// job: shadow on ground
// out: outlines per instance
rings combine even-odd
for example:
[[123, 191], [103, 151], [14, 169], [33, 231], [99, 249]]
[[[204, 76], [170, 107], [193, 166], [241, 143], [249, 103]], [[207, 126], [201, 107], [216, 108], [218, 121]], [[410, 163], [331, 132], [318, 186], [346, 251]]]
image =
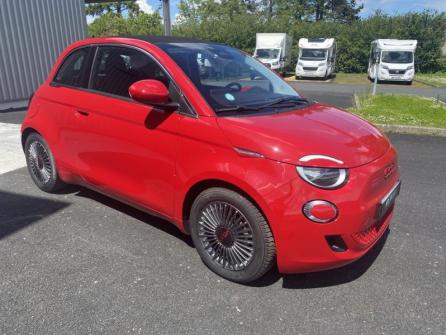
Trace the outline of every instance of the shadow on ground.
[[[256, 282], [249, 284], [249, 286], [258, 287], [270, 286], [278, 281], [282, 278], [282, 287], [290, 289], [307, 289], [332, 286], [347, 283], [355, 280], [362, 276], [370, 267], [379, 255], [384, 246], [390, 231], [387, 231], [374, 247], [365, 255], [357, 261], [341, 268], [331, 270], [312, 273], [291, 275], [285, 275], [278, 273], [277, 268], [274, 268]], [[181, 240], [192, 249], [194, 246], [190, 237], [181, 232], [172, 224], [160, 218], [153, 216], [101, 194], [84, 188], [78, 188], [76, 196], [88, 198], [122, 212], [134, 218], [150, 225]]]
[[91, 199], [125, 214], [154, 227], [183, 241], [187, 245], [190, 247], [194, 247], [190, 236], [184, 234], [173, 224], [163, 219], [146, 213], [109, 197], [88, 189], [80, 187], [75, 188], [70, 186], [71, 190], [77, 191], [76, 196], [87, 198]]
[[19, 194], [2, 191], [0, 191], [0, 239], [1, 239], [40, 220], [61, 210], [70, 205], [69, 203], [65, 202]]
[[351, 282], [361, 277], [369, 269], [381, 252], [385, 244], [389, 234], [389, 229], [372, 248], [371, 250], [358, 260], [352, 263], [337, 269], [303, 274], [279, 274], [277, 269], [273, 269], [263, 277], [251, 284], [251, 286], [262, 287], [271, 285], [282, 278], [282, 287], [289, 289], [308, 289], [333, 286]]
[[[282, 275], [274, 268], [261, 278], [248, 286], [259, 287], [269, 286], [282, 279], [282, 288], [295, 289], [307, 289], [332, 286], [350, 282], [359, 278], [368, 270], [380, 253], [385, 244], [389, 232], [387, 231], [377, 244], [365, 255], [357, 261], [341, 268], [332, 270], [312, 273], [291, 275]], [[67, 207], [71, 203], [0, 191], [0, 239], [9, 235]], [[156, 228], [181, 240], [189, 247], [194, 247], [190, 236], [184, 234], [175, 226], [163, 219], [153, 216], [101, 194], [82, 187], [70, 186], [60, 193], [66, 194], [72, 193], [76, 196], [90, 199], [121, 212]]]

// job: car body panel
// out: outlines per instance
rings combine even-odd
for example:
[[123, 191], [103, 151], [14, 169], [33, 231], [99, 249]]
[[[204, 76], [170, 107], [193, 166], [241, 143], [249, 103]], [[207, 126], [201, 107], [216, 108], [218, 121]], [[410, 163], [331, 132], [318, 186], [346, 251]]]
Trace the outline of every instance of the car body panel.
[[[332, 107], [317, 103], [308, 107], [297, 110], [270, 115], [261, 115], [238, 117], [224, 117], [218, 118], [218, 122], [234, 146], [255, 151], [260, 153], [271, 159], [292, 164], [299, 164], [299, 158], [308, 155], [323, 155], [332, 157], [344, 163], [327, 162], [326, 167], [343, 167], [350, 168], [366, 164], [382, 156], [389, 149], [389, 143], [385, 136], [373, 126], [351, 114]], [[304, 164], [311, 166], [311, 162]]]
[[[396, 151], [385, 136], [369, 123], [339, 109], [318, 103], [304, 108], [274, 114], [218, 117], [188, 77], [174, 61], [156, 45], [133, 38], [96, 38], [77, 42], [66, 49], [57, 61], [48, 78], [34, 95], [22, 127], [23, 132], [33, 129], [44, 137], [54, 155], [61, 179], [69, 183], [80, 184], [119, 199], [134, 206], [166, 218], [184, 232], [188, 231], [188, 219], [185, 215], [189, 192], [196, 186], [205, 183], [212, 185], [226, 185], [240, 192], [253, 201], [267, 219], [275, 239], [278, 267], [281, 272], [305, 272], [337, 267], [357, 259], [369, 250], [384, 233], [392, 215], [390, 211], [369, 243], [360, 237], [378, 224], [375, 218], [378, 203], [399, 179]], [[72, 50], [87, 45], [116, 45], [141, 49], [150, 54], [168, 72], [195, 113], [186, 115], [179, 112], [167, 112], [123, 98], [118, 98], [90, 90], [51, 85], [52, 79], [63, 60]], [[349, 181], [338, 190], [323, 190], [304, 182], [295, 170], [297, 165], [349, 168]], [[303, 215], [302, 208], [305, 203], [315, 199], [324, 199], [336, 205], [339, 210], [338, 218], [327, 224], [316, 224]], [[349, 248], [346, 252], [336, 253], [327, 245], [326, 236], [341, 235]], [[331, 156], [335, 161], [317, 159], [303, 163], [299, 160], [306, 155]], [[258, 156], [248, 157], [237, 153], [236, 148], [257, 152]]]

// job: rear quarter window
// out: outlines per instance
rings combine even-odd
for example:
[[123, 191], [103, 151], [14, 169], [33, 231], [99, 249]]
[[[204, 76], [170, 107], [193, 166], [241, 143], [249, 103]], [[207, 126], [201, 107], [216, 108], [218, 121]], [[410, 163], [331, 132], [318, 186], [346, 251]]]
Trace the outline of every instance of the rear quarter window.
[[88, 86], [89, 72], [91, 64], [92, 48], [87, 46], [86, 48], [78, 49], [74, 51], [65, 58], [62, 64], [54, 77], [53, 82], [59, 84], [75, 87], [87, 88]]

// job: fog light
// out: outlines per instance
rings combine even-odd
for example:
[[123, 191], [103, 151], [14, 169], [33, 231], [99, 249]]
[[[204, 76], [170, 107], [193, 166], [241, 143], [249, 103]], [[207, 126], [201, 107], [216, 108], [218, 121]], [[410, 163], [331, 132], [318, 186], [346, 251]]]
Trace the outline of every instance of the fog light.
[[327, 201], [321, 200], [314, 200], [306, 203], [303, 207], [303, 212], [306, 217], [312, 221], [319, 223], [327, 223], [332, 221], [336, 219], [338, 215], [338, 211], [337, 207], [333, 204]]

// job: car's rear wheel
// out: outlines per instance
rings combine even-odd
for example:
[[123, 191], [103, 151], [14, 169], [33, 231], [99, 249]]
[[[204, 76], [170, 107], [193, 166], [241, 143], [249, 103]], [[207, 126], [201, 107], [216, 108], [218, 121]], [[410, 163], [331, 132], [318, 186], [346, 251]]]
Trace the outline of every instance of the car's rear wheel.
[[242, 283], [254, 281], [264, 275], [273, 265], [275, 258], [275, 243], [268, 223], [257, 207], [245, 197], [234, 191], [223, 188], [211, 188], [204, 191], [197, 197], [192, 206], [190, 219], [192, 239], [199, 254], [203, 261], [212, 271], [229, 280]]
[[42, 190], [46, 192], [54, 192], [64, 187], [65, 185], [58, 176], [54, 158], [49, 148], [47, 143], [43, 138], [43, 137], [36, 133], [31, 133], [27, 138], [25, 142], [25, 153], [28, 170], [35, 184]]

